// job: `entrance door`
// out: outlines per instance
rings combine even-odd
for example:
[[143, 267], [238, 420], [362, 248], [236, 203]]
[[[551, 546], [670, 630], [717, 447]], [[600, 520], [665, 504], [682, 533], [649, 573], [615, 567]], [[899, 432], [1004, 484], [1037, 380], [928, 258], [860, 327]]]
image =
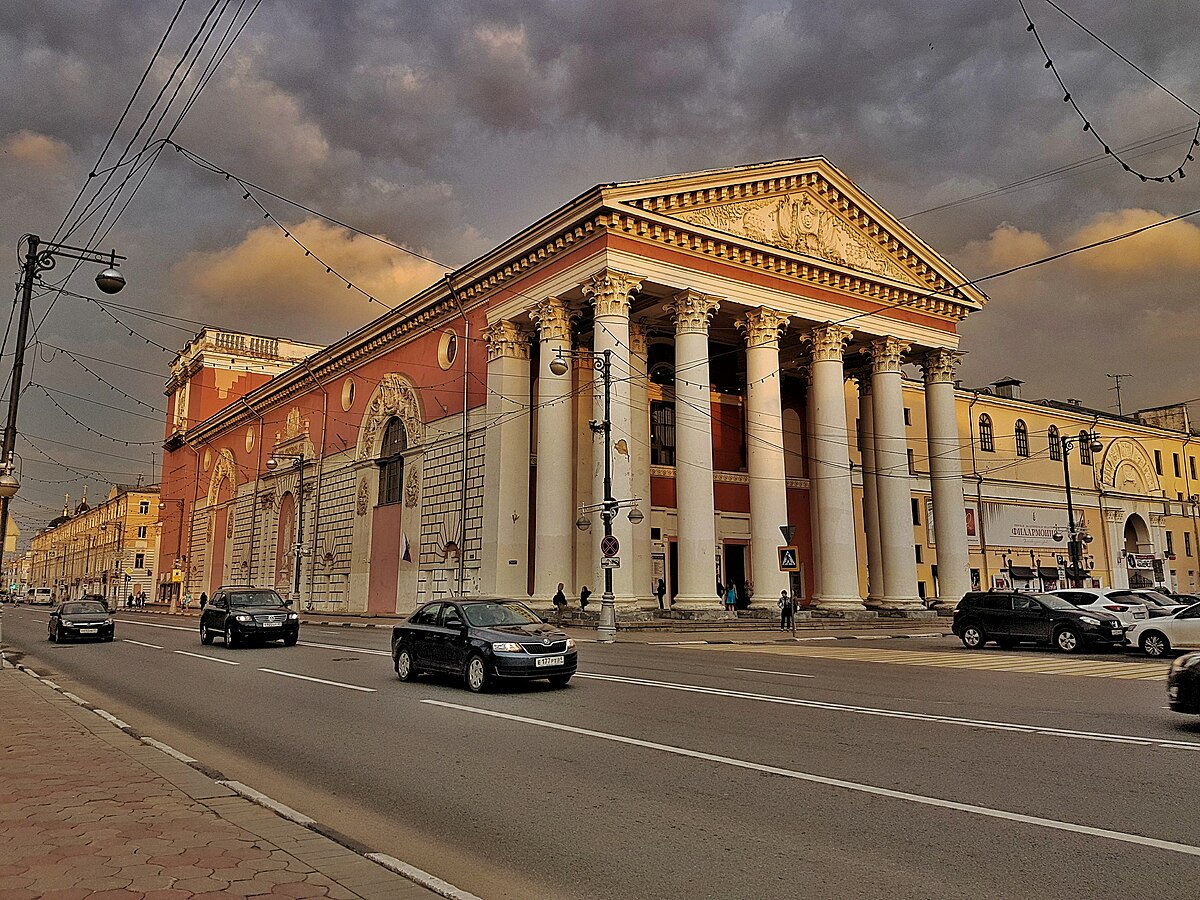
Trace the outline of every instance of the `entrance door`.
[[737, 608], [744, 609], [749, 605], [749, 599], [745, 594], [746, 570], [746, 561], [745, 556], [746, 546], [742, 544], [726, 544], [723, 549], [724, 561], [725, 587], [727, 591], [730, 584], [737, 585]]
[[373, 514], [368, 592], [368, 612], [375, 614], [394, 614], [397, 609], [397, 584], [401, 551], [400, 540], [402, 525], [402, 503], [394, 503], [375, 507]]

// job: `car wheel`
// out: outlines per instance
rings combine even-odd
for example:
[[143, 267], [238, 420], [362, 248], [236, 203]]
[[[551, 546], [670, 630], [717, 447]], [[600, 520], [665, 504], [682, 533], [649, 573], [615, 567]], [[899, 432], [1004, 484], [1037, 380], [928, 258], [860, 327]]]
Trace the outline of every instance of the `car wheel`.
[[486, 688], [488, 680], [485, 661], [477, 652], [468, 659], [464, 669], [464, 679], [467, 689], [474, 693], [480, 693]]
[[550, 685], [554, 687], [563, 687], [567, 685], [571, 679], [572, 675], [555, 675], [548, 678]]
[[296, 646], [298, 639], [298, 635], [293, 636], [288, 636], [284, 638], [283, 642], [285, 646]]
[[48, 641], [53, 642], [57, 642], [57, 636], [56, 631], [52, 628], [48, 628], [48, 632], [47, 637]]
[[1079, 651], [1082, 647], [1082, 643], [1078, 634], [1073, 628], [1062, 628], [1054, 634], [1054, 641], [1055, 647], [1059, 650], [1066, 653], [1074, 653]]
[[206, 626], [202, 625], [200, 627], [200, 639], [202, 644], [209, 645], [213, 642], [213, 635], [208, 630]]
[[237, 639], [231, 627], [227, 622], [224, 632], [224, 643], [227, 648], [234, 648], [238, 646]]
[[410, 681], [414, 679], [417, 673], [410, 651], [405, 648], [400, 648], [397, 653], [394, 659], [395, 668], [398, 678], [402, 681]]
[[65, 642], [65, 637], [60, 623], [56, 628], [55, 635], [55, 641], [59, 643]]
[[1160, 632], [1152, 631], [1142, 635], [1139, 642], [1140, 647], [1145, 655], [1154, 658], [1161, 658], [1170, 652], [1171, 646], [1168, 638]]
[[964, 646], [968, 649], [980, 649], [986, 644], [987, 640], [986, 635], [980, 626], [973, 624], [969, 624], [963, 628], [960, 638]]

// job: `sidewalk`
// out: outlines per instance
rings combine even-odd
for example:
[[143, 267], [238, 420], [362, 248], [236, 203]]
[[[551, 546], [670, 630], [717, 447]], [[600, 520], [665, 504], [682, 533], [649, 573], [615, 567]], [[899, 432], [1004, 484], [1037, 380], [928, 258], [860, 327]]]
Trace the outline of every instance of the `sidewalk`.
[[8, 900], [103, 897], [179, 900], [199, 895], [240, 897], [423, 898], [471, 896], [447, 888], [436, 893], [384, 867], [404, 865], [387, 857], [383, 865], [308, 827], [252, 802], [224, 783], [143, 740], [48, 685], [7, 664], [0, 671], [0, 722], [4, 755], [0, 771], [0, 896]]

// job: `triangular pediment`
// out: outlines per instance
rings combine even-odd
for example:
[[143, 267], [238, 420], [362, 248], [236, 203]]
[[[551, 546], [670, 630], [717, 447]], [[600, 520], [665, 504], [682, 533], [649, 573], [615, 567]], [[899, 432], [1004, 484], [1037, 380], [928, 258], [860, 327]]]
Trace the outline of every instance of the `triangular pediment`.
[[986, 302], [986, 295], [968, 285], [965, 277], [825, 159], [818, 157], [703, 172], [614, 185], [605, 190], [606, 199], [695, 227], [822, 262], [866, 276], [936, 292], [978, 308]]

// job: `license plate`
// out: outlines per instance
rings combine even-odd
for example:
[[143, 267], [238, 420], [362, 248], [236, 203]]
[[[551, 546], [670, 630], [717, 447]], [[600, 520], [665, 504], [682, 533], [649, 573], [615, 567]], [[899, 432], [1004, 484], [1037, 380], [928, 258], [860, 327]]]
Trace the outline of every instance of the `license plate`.
[[1115, 636], [1118, 636], [1124, 633], [1124, 630], [1120, 628], [1113, 628], [1111, 633]]
[[281, 627], [282, 623], [278, 622], [262, 622], [263, 627]]
[[80, 628], [79, 631], [82, 634], [94, 634], [98, 633], [98, 628]]
[[558, 656], [540, 657], [536, 659], [535, 664], [536, 667], [560, 666], [564, 664], [565, 660], [564, 656], [560, 655]]

